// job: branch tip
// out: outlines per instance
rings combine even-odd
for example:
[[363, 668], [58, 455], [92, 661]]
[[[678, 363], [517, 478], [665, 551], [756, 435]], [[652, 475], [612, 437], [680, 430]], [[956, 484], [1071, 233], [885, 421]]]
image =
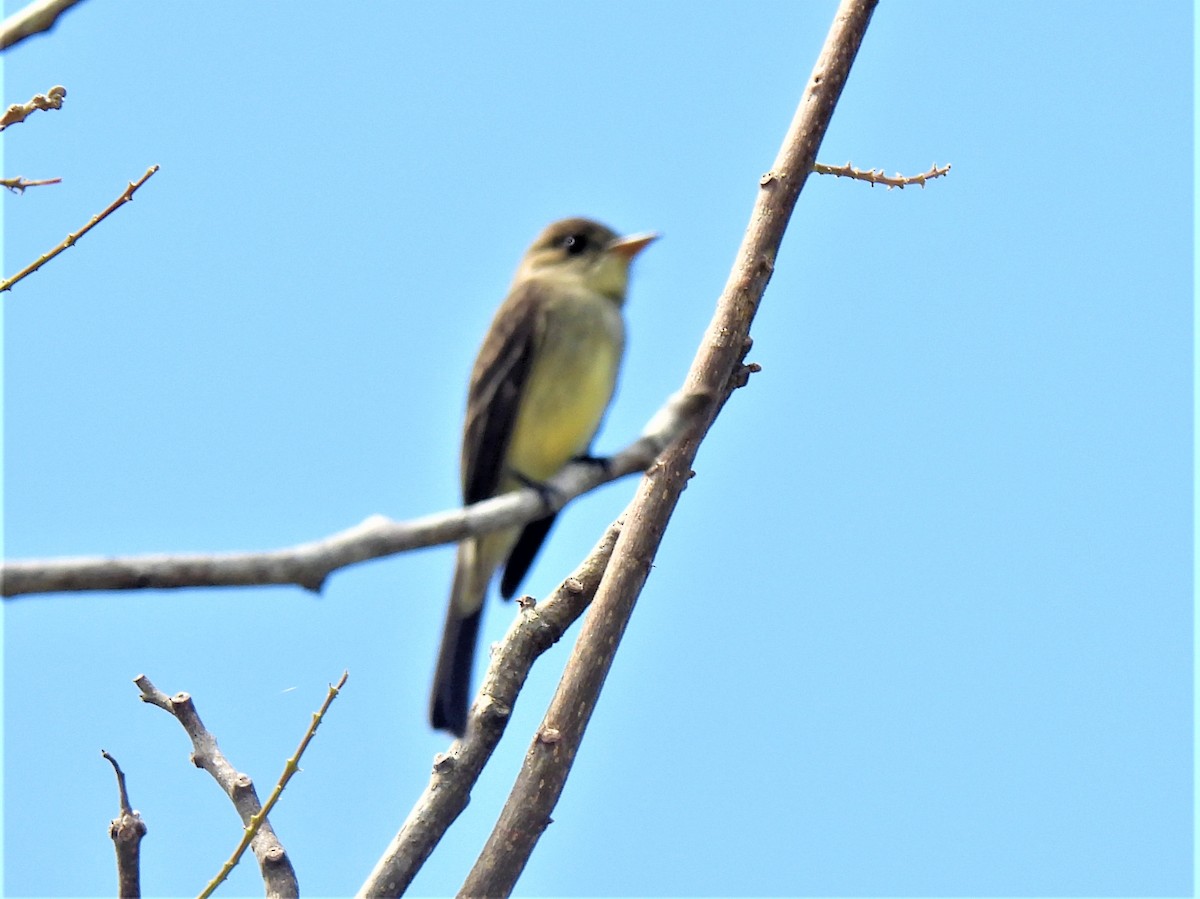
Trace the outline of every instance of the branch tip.
[[8, 107], [0, 116], [0, 131], [4, 130], [11, 125], [22, 122], [35, 111], [42, 110], [54, 110], [61, 109], [67, 92], [63, 86], [57, 84], [44, 94], [38, 94], [23, 104], [14, 104]]

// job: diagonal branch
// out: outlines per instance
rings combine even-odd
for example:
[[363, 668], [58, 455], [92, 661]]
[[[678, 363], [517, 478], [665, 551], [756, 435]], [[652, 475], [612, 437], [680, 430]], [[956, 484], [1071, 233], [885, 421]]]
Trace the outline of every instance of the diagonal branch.
[[318, 592], [331, 572], [348, 565], [405, 551], [446, 543], [531, 520], [558, 509], [578, 495], [617, 478], [645, 470], [711, 403], [707, 394], [697, 391], [676, 394], [653, 416], [640, 437], [602, 466], [589, 463], [572, 464], [540, 490], [526, 489], [459, 509], [401, 523], [379, 516], [371, 516], [358, 525], [320, 540], [282, 549], [259, 552], [139, 556], [119, 558], [87, 557], [6, 562], [0, 569], [0, 593], [7, 597], [46, 592], [282, 584], [293, 584]]
[[0, 51], [6, 50], [25, 39], [39, 33], [51, 30], [61, 15], [82, 0], [36, 0], [27, 6], [10, 15], [0, 23]]
[[251, 817], [249, 824], [245, 827], [238, 845], [217, 874], [199, 895], [198, 899], [208, 899], [229, 876], [266, 822], [268, 816], [278, 801], [291, 778], [299, 771], [299, 761], [333, 702], [348, 681], [348, 671], [345, 671], [336, 685], [330, 685], [324, 702], [313, 718], [293, 756], [287, 759], [284, 770], [261, 809]]
[[[237, 771], [219, 749], [216, 739], [204, 726], [189, 694], [182, 692], [169, 697], [157, 688], [144, 674], [134, 679], [143, 701], [161, 708], [174, 716], [184, 728], [192, 742], [191, 762], [213, 777], [232, 801], [245, 827], [250, 827], [263, 812], [252, 779], [247, 775]], [[250, 845], [258, 860], [268, 899], [299, 896], [298, 882], [291, 861], [268, 821], [263, 818], [257, 824], [258, 830]]]
[[35, 272], [52, 259], [74, 245], [86, 234], [102, 221], [126, 203], [132, 202], [134, 192], [159, 170], [159, 165], [153, 165], [135, 182], [130, 182], [122, 194], [105, 209], [96, 215], [78, 231], [70, 234], [58, 245], [11, 277], [0, 281], [0, 293], [10, 290], [17, 283]]
[[[522, 769], [493, 832], [461, 890], [459, 896], [509, 896], [543, 830], [548, 824], [637, 598], [645, 582], [668, 521], [687, 482], [698, 446], [724, 402], [713, 405], [688, 435], [664, 455], [659, 464], [643, 478], [558, 689], [528, 752]], [[731, 388], [741, 376], [743, 356], [749, 345], [749, 329], [773, 268], [785, 229], [825, 133], [877, 0], [843, 0], [773, 168], [763, 177], [747, 231], [713, 319], [686, 379], [687, 388], [727, 398]]]
[[403, 825], [358, 893], [361, 898], [401, 895], [452, 823], [467, 806], [471, 791], [504, 732], [520, 690], [535, 659], [558, 640], [585, 609], [597, 589], [621, 528], [619, 522], [612, 524], [585, 560], [546, 600], [535, 606], [531, 600], [521, 600], [521, 610], [493, 655], [471, 712], [466, 738], [455, 741], [447, 753], [436, 756], [430, 782]]

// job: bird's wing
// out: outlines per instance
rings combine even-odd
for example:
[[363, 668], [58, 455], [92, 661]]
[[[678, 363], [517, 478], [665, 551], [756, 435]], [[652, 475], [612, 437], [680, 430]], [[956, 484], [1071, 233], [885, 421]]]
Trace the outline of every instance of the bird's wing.
[[536, 346], [541, 337], [541, 325], [538, 313], [544, 287], [530, 281], [514, 289], [497, 312], [474, 367], [469, 392], [461, 458], [464, 502], [469, 504], [495, 496], [504, 472], [508, 448]]

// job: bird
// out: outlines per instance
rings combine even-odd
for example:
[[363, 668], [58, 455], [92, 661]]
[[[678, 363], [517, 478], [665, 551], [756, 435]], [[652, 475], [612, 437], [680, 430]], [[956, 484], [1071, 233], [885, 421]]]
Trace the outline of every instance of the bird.
[[[548, 481], [574, 459], [585, 458], [614, 393], [625, 343], [624, 306], [631, 262], [658, 234], [647, 232], [624, 236], [593, 220], [575, 217], [553, 222], [539, 234], [522, 257], [507, 295], [496, 312], [480, 348], [470, 376], [460, 460], [463, 505]], [[511, 599], [552, 526], [554, 513], [537, 520], [460, 541], [430, 701], [431, 725], [463, 738], [467, 728], [472, 670], [485, 596], [496, 571], [503, 565], [499, 593]]]

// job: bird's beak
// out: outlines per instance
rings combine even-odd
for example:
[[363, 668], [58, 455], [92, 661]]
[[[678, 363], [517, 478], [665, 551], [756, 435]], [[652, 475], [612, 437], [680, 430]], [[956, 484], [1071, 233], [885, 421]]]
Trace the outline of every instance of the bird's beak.
[[660, 234], [652, 232], [644, 232], [636, 234], [618, 238], [613, 241], [608, 245], [607, 250], [616, 254], [629, 262], [648, 245], [659, 238]]

